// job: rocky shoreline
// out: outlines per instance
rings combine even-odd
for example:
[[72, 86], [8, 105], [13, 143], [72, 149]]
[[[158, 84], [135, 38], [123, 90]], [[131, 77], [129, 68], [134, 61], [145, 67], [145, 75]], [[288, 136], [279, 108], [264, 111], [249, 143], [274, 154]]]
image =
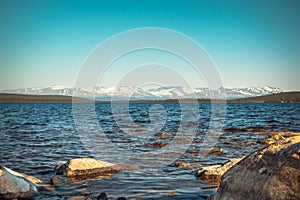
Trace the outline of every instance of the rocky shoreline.
[[[221, 165], [201, 166], [198, 164], [190, 164], [175, 162], [176, 167], [198, 168], [195, 174], [197, 178], [206, 182], [211, 182], [215, 183], [218, 189], [216, 193], [209, 198], [212, 199], [298, 199], [300, 195], [300, 134], [291, 132], [267, 133], [256, 133], [259, 134], [266, 134], [270, 137], [258, 142], [263, 142], [266, 146], [258, 150], [243, 158], [234, 158], [227, 162]], [[45, 189], [55, 191], [55, 185], [67, 182], [73, 182], [104, 177], [109, 177], [123, 170], [137, 170], [139, 167], [110, 163], [90, 158], [78, 158], [69, 160], [65, 163], [60, 163], [55, 166], [55, 175], [46, 184], [37, 178], [23, 174], [2, 166], [0, 170], [0, 199], [17, 199], [21, 198], [29, 199], [34, 197], [40, 193], [38, 192]], [[105, 193], [99, 194], [87, 194], [83, 196], [76, 196], [70, 198], [72, 199], [108, 199]], [[119, 200], [127, 199], [121, 196]]]

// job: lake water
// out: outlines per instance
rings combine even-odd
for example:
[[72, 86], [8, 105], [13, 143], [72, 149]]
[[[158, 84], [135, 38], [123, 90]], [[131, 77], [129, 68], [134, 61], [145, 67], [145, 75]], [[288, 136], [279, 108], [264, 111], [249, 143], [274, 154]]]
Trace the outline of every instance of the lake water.
[[[126, 106], [120, 103], [115, 106], [113, 111], [109, 103], [97, 103], [95, 107], [96, 113], [94, 117], [82, 109], [82, 119], [88, 131], [96, 125], [89, 125], [96, 121], [100, 129], [93, 132], [101, 130], [111, 142], [125, 151], [139, 155], [139, 153], [157, 151], [172, 142], [179, 130], [183, 119], [186, 121], [197, 122], [192, 144], [175, 160], [187, 163], [195, 163], [206, 165], [224, 163], [229, 159], [246, 155], [263, 146], [256, 141], [268, 136], [256, 133], [261, 132], [278, 132], [283, 131], [300, 132], [300, 103], [234, 103], [226, 105], [226, 115], [222, 135], [218, 139], [214, 148], [222, 148], [225, 154], [208, 154], [204, 156], [199, 156], [203, 140], [209, 129], [209, 124], [215, 119], [211, 120], [212, 106], [208, 103], [200, 103], [198, 116], [185, 114], [179, 103], [131, 103], [129, 107], [129, 115], [126, 114]], [[78, 134], [78, 125], [74, 123], [72, 108], [72, 103], [0, 103], [0, 156], [1, 164], [17, 171], [38, 177], [47, 183], [54, 174], [54, 167], [57, 163], [80, 157], [93, 157], [82, 142]], [[153, 166], [153, 156], [147, 164], [151, 167], [142, 170], [126, 171], [101, 179], [62, 183], [55, 185], [55, 191], [43, 191], [35, 199], [60, 199], [73, 196], [90, 194], [94, 197], [105, 191], [113, 199], [122, 196], [140, 199], [200, 199], [216, 191], [208, 188], [210, 184], [197, 179], [194, 175], [195, 169], [178, 168], [172, 163]], [[116, 152], [113, 153], [115, 161], [121, 163], [126, 161], [125, 157], [120, 152], [116, 158]], [[171, 134], [166, 137], [155, 136], [161, 131]], [[107, 160], [110, 156], [108, 150], [102, 159]], [[177, 196], [168, 197], [164, 195], [175, 192]], [[166, 110], [157, 115], [155, 110]], [[161, 159], [158, 154], [155, 160], [159, 163]], [[93, 119], [90, 123], [86, 120], [86, 116]], [[189, 132], [187, 124], [183, 130]]]

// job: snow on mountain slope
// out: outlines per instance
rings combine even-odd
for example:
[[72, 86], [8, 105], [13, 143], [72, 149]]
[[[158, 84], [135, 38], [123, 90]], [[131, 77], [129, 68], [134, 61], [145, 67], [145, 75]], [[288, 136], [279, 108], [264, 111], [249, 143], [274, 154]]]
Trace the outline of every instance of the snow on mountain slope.
[[33, 94], [38, 95], [61, 95], [76, 96], [90, 98], [95, 98], [99, 100], [116, 99], [161, 99], [184, 98], [212, 98], [220, 98], [224, 97], [224, 91], [226, 94], [226, 98], [231, 99], [249, 97], [278, 93], [287, 91], [279, 88], [271, 87], [256, 87], [234, 88], [220, 88], [215, 90], [211, 90], [207, 88], [202, 88], [200, 87], [191, 89], [186, 87], [174, 86], [145, 89], [132, 86], [110, 87], [98, 87], [78, 88], [59, 86], [48, 86], [46, 87], [28, 88], [16, 89], [4, 90], [0, 92], [5, 93]]

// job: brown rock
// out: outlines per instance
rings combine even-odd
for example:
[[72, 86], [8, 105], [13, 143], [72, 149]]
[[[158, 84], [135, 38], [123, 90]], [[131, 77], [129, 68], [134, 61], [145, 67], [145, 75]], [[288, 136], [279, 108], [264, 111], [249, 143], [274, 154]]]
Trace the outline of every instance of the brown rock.
[[51, 185], [53, 185], [57, 184], [61, 182], [61, 178], [60, 178], [56, 176], [55, 176], [50, 179]]
[[60, 163], [55, 166], [56, 175], [63, 175], [66, 170], [66, 164], [64, 163]]
[[224, 154], [223, 149], [221, 148], [212, 148], [209, 153], [212, 154]]
[[222, 175], [229, 169], [237, 163], [241, 161], [244, 158], [234, 158], [222, 165], [215, 165], [204, 167], [197, 171], [196, 175], [198, 178], [198, 179], [209, 182], [220, 182], [221, 178]]
[[160, 132], [155, 135], [158, 137], [170, 137], [173, 135], [165, 132]]
[[300, 195], [300, 184], [299, 180], [300, 174], [300, 136], [295, 136], [290, 138], [279, 141], [253, 153], [238, 163], [224, 174], [217, 193], [211, 199], [291, 199], [299, 199]]
[[299, 136], [300, 134], [300, 133], [296, 132], [256, 132], [253, 134], [260, 135], [266, 135], [270, 137], [277, 136], [286, 137], [284, 138], [289, 137]]
[[66, 170], [66, 173], [67, 177], [84, 177], [102, 175], [114, 173], [116, 173], [119, 171], [115, 169], [114, 170], [115, 164], [110, 163], [102, 161], [89, 158], [76, 158], [78, 159], [73, 159], [68, 161]]
[[165, 196], [168, 197], [174, 196], [178, 196], [178, 193], [174, 192], [169, 193], [163, 195]]
[[159, 148], [165, 147], [167, 144], [168, 143], [164, 143], [159, 141], [157, 142], [147, 144], [147, 146]]
[[72, 196], [71, 195], [70, 200], [86, 200], [86, 197], [84, 196]]
[[276, 142], [277, 141], [272, 138], [261, 138], [263, 139], [259, 139], [257, 142], [261, 144], [272, 144]]
[[187, 163], [179, 161], [178, 160], [175, 164], [176, 167], [183, 168], [198, 168], [202, 165], [201, 164], [193, 163]]

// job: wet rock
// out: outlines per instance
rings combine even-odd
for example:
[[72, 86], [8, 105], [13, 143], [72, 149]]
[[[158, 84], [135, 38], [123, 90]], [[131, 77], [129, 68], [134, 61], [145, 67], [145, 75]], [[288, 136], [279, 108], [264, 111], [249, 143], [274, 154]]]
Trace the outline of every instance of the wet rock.
[[278, 141], [266, 147], [251, 154], [234, 166], [223, 175], [218, 192], [211, 198], [216, 200], [221, 199], [295, 199], [299, 199], [300, 195], [300, 184], [299, 180], [300, 174], [300, 136], [295, 136], [290, 138]]
[[271, 144], [275, 143], [275, 142], [280, 140], [285, 139], [280, 133], [278, 134], [271, 135], [271, 137], [267, 138], [263, 138], [258, 140], [257, 142], [261, 144]]
[[168, 143], [158, 142], [153, 142], [155, 143], [151, 143], [147, 144], [147, 146], [159, 148], [165, 147], [167, 144]]
[[74, 196], [70, 197], [70, 200], [86, 200], [86, 197], [84, 196]]
[[241, 161], [244, 158], [234, 158], [222, 165], [215, 165], [204, 167], [203, 167], [199, 170], [196, 173], [196, 177], [197, 175], [198, 179], [209, 182], [220, 182], [221, 178], [222, 175], [229, 169], [237, 163]]
[[60, 183], [62, 181], [61, 178], [60, 178], [56, 176], [55, 176], [51, 178], [50, 181], [51, 185], [54, 185]]
[[238, 145], [238, 142], [234, 141], [225, 141], [224, 144], [229, 145]]
[[20, 177], [24, 177], [25, 179], [29, 180], [35, 184], [41, 184], [42, 182], [41, 180], [33, 176], [28, 175], [18, 172], [12, 170], [6, 167], [3, 168], [7, 169], [5, 170], [12, 174]]
[[63, 175], [66, 170], [66, 166], [67, 168], [66, 164], [62, 163], [60, 163], [55, 166], [56, 175]]
[[171, 134], [164, 132], [160, 132], [155, 135], [158, 137], [172, 137], [172, 134]]
[[124, 197], [120, 197], [116, 200], [126, 200], [126, 198]]
[[[68, 161], [67, 163], [60, 166], [59, 165], [59, 170], [63, 168], [63, 173], [61, 174], [66, 174], [67, 177], [77, 177], [81, 179], [83, 178], [87, 178], [101, 175], [105, 175], [109, 174], [118, 173], [118, 170], [114, 167], [116, 167], [116, 165], [112, 163], [102, 161], [89, 158], [76, 158], [78, 159], [73, 159]], [[65, 167], [62, 166], [65, 165]]]
[[212, 148], [209, 153], [212, 154], [220, 154], [218, 155], [223, 154], [224, 154], [223, 149], [219, 147], [220, 148]]
[[50, 192], [48, 191], [52, 192], [56, 192], [55, 189], [56, 188], [52, 185], [45, 184], [43, 185], [39, 185], [39, 188], [38, 189], [40, 192], [44, 190], [45, 191]]
[[300, 135], [300, 133], [296, 132], [257, 132], [253, 134], [260, 135], [266, 135], [270, 137], [276, 137], [274, 138], [278, 137], [285, 138], [291, 137], [298, 136]]
[[106, 193], [101, 193], [97, 198], [97, 200], [107, 200], [108, 199]]
[[224, 132], [229, 132], [233, 133], [240, 132], [244, 132], [245, 130], [244, 129], [236, 128], [226, 128], [225, 127]]
[[[38, 194], [38, 191], [36, 185], [30, 180], [26, 178], [25, 178], [24, 174], [19, 173], [2, 166], [0, 169], [0, 199], [12, 199], [17, 198], [15, 199], [22, 198], [31, 198]], [[40, 180], [35, 178], [34, 178], [33, 180]], [[32, 177], [27, 175], [26, 175], [28, 177]]]
[[274, 139], [270, 138], [262, 138], [264, 139], [260, 139], [256, 142], [258, 143], [263, 144], [272, 144], [276, 141]]
[[178, 193], [174, 192], [170, 192], [172, 193], [165, 194], [163, 195], [167, 197], [178, 196]]
[[202, 165], [201, 164], [193, 163], [187, 163], [179, 161], [175, 162], [175, 167], [184, 168], [198, 168]]

